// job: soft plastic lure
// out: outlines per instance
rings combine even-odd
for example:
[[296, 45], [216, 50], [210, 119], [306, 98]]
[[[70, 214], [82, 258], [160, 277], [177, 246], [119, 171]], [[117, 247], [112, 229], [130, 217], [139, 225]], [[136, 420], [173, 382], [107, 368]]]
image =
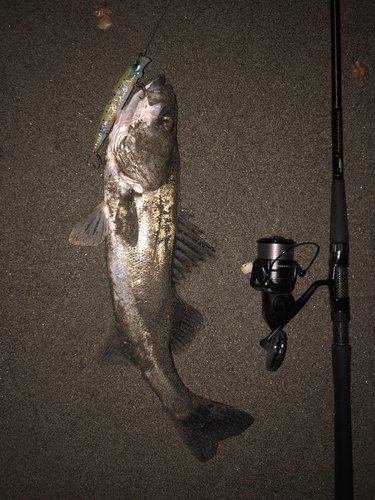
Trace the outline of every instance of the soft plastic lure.
[[136, 60], [126, 71], [117, 83], [103, 112], [97, 132], [93, 148], [94, 153], [97, 153], [101, 145], [109, 133], [115, 121], [117, 114], [123, 107], [131, 92], [138, 80], [142, 77], [144, 68], [151, 60], [150, 58], [143, 56], [139, 56]]

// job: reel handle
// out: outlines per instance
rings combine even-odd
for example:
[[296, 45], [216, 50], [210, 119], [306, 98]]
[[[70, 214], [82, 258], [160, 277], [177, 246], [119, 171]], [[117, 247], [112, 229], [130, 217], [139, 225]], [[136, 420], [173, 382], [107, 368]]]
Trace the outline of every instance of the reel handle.
[[271, 335], [261, 341], [260, 344], [267, 352], [266, 367], [268, 371], [276, 371], [280, 366], [285, 356], [287, 345], [287, 337], [284, 331], [279, 329], [271, 333]]

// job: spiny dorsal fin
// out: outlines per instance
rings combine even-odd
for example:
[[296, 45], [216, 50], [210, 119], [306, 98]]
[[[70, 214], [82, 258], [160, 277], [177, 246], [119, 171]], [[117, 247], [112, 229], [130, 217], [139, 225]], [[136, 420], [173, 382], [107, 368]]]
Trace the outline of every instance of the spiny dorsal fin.
[[190, 345], [203, 325], [203, 318], [200, 312], [193, 307], [189, 305], [179, 297], [176, 297], [174, 305], [174, 313], [172, 329], [171, 349], [173, 354], [183, 351], [186, 347]]
[[203, 239], [202, 235], [202, 231], [197, 228], [194, 224], [187, 220], [185, 216], [179, 215], [177, 230], [175, 241], [173, 256], [172, 271], [173, 269], [173, 280], [175, 283], [179, 281], [179, 279], [184, 278], [184, 274], [191, 272], [191, 268], [196, 265], [201, 261], [205, 261], [207, 257], [212, 257], [214, 254], [214, 248]]

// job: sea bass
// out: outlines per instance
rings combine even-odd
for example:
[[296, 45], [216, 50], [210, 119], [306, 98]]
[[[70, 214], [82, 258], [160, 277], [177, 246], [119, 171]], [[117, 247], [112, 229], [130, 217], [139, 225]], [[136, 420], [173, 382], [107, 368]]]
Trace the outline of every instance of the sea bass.
[[177, 102], [171, 86], [165, 84], [165, 77], [157, 77], [151, 83], [134, 95], [128, 105], [119, 113], [109, 139], [104, 177], [104, 200], [87, 219], [77, 224], [70, 235], [70, 242], [79, 245], [98, 245], [106, 240], [108, 266], [118, 337], [108, 346], [105, 357], [109, 359], [122, 354], [138, 366], [143, 377], [158, 397], [186, 445], [200, 461], [207, 461], [215, 455], [219, 441], [240, 434], [254, 422], [248, 413], [194, 394], [182, 382], [175, 367], [172, 353], [196, 334], [202, 322], [200, 313], [177, 297], [175, 282], [191, 264], [203, 258], [213, 250], [204, 240], [195, 227], [179, 216], [179, 156], [177, 144]]

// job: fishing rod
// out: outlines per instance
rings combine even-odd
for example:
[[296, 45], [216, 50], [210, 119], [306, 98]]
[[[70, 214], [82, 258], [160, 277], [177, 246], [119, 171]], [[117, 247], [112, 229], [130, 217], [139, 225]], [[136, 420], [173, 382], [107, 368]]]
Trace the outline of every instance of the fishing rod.
[[343, 152], [343, 132], [341, 86], [341, 44], [340, 21], [340, 5], [339, 0], [331, 0], [331, 20], [332, 96], [332, 175], [331, 211], [330, 232], [330, 274], [333, 284], [330, 288], [330, 295], [331, 315], [333, 327], [332, 364], [333, 369], [335, 426], [335, 499], [349, 500], [353, 498], [353, 469], [352, 446], [350, 391], [351, 347], [349, 343], [349, 331], [350, 309], [348, 289], [349, 241], [344, 175]]
[[[271, 333], [259, 343], [267, 352], [266, 364], [267, 371], [277, 371], [285, 357], [287, 346], [287, 336], [283, 329], [301, 309], [320, 286], [327, 285], [329, 289], [331, 316], [333, 327], [332, 362], [334, 394], [335, 490], [335, 500], [353, 500], [353, 474], [350, 395], [350, 379], [351, 347], [349, 343], [349, 328], [350, 314], [348, 289], [349, 241], [344, 176], [343, 151], [343, 132], [341, 90], [341, 52], [339, 0], [330, 0], [331, 22], [332, 99], [332, 178], [331, 195], [329, 279], [315, 281], [299, 299], [295, 300], [292, 294], [297, 276], [303, 277], [318, 255], [320, 247], [315, 243], [308, 242], [296, 244], [292, 239], [275, 236], [258, 240], [258, 255], [255, 262], [242, 265], [242, 271], [247, 274], [251, 272], [250, 286], [262, 292], [262, 314], [271, 329]], [[303, 245], [315, 246], [316, 251], [309, 265], [304, 270], [294, 259], [294, 250]]]

